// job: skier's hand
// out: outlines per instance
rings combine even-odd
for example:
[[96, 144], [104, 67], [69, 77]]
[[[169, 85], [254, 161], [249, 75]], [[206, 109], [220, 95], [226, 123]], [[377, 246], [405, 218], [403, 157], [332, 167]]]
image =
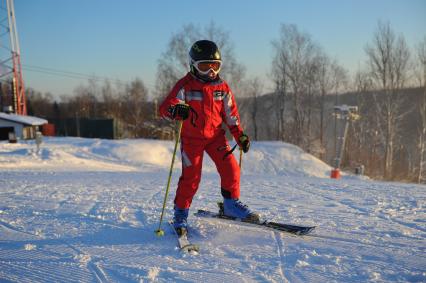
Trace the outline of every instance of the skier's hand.
[[190, 106], [186, 104], [182, 104], [180, 103], [170, 107], [169, 111], [173, 119], [180, 120], [186, 120], [189, 116]]
[[245, 134], [241, 134], [238, 140], [238, 144], [245, 154], [246, 153], [249, 151], [250, 145], [250, 141], [249, 137]]

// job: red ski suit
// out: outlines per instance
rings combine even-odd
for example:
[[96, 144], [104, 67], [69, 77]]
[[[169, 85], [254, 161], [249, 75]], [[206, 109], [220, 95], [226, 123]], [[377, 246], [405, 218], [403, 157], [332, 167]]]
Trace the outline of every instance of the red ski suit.
[[222, 79], [212, 82], [203, 82], [189, 73], [178, 81], [160, 107], [160, 114], [165, 118], [172, 118], [169, 111], [170, 107], [179, 103], [187, 103], [191, 108], [189, 119], [184, 120], [181, 133], [182, 174], [179, 180], [174, 204], [180, 209], [189, 208], [200, 183], [204, 150], [205, 150], [214, 162], [221, 178], [222, 195], [232, 198], [240, 198], [240, 170], [237, 162], [233, 154], [227, 154], [230, 148], [225, 136], [225, 131], [221, 126], [224, 121], [237, 142], [243, 132], [240, 123], [240, 118], [234, 97], [227, 83]]

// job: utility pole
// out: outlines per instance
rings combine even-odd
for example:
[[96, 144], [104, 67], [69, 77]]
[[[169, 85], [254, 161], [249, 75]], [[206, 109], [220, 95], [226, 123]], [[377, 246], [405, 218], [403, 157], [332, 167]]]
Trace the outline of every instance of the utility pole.
[[25, 90], [22, 71], [20, 47], [18, 37], [15, 15], [14, 4], [13, 0], [0, 0], [0, 81], [2, 85], [6, 82], [6, 85], [10, 84], [10, 88], [7, 90], [6, 95], [8, 98], [6, 103], [10, 105], [3, 105], [3, 107], [12, 107], [14, 113], [20, 115], [27, 115], [27, 110], [25, 94]]

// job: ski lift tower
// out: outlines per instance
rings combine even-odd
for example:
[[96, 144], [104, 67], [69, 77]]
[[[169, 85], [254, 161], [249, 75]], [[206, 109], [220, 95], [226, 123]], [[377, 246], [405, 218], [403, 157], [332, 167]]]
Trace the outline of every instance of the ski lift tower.
[[337, 137], [336, 144], [337, 144], [336, 151], [336, 156], [334, 160], [335, 161], [334, 168], [331, 172], [331, 177], [336, 179], [340, 178], [340, 167], [343, 156], [348, 129], [350, 121], [358, 120], [360, 116], [358, 114], [358, 106], [339, 105], [334, 107], [334, 114], [340, 127], [338, 127]]
[[21, 61], [19, 43], [15, 17], [14, 4], [13, 0], [0, 0], [0, 82], [1, 86], [0, 93], [6, 101], [2, 101], [3, 107], [16, 114], [21, 115], [27, 115], [27, 111]]

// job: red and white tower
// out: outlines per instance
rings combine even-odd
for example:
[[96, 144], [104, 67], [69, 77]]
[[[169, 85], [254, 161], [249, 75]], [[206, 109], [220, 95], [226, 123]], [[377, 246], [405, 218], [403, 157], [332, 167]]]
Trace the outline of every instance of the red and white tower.
[[[6, 92], [5, 94], [7, 101], [3, 102], [3, 106], [12, 106], [13, 112], [20, 115], [27, 115], [27, 111], [25, 95], [25, 90], [23, 78], [19, 43], [15, 15], [14, 4], [13, 0], [0, 0], [0, 77], [0, 81], [2, 85], [2, 90]], [[4, 84], [9, 84], [11, 87], [3, 87]]]

